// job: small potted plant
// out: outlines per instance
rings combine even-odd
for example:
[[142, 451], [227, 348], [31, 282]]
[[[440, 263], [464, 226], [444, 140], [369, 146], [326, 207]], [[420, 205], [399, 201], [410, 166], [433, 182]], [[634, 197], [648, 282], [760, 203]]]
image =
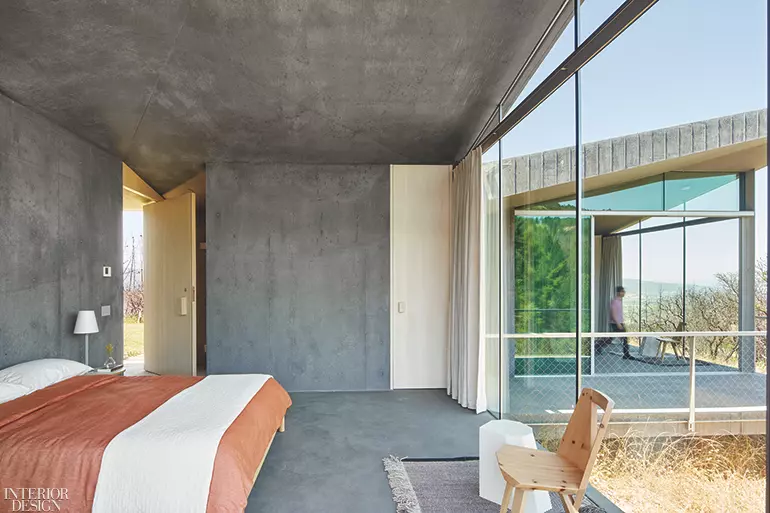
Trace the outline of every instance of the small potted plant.
[[113, 355], [114, 346], [111, 344], [107, 344], [105, 347], [108, 357], [104, 365], [105, 369], [111, 369], [116, 368], [117, 364], [112, 355]]

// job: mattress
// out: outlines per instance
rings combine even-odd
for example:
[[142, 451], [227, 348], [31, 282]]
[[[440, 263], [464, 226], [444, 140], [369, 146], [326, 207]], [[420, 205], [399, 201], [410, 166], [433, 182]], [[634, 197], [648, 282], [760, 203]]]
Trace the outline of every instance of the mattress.
[[288, 394], [272, 377], [263, 375], [242, 375], [198, 377], [168, 376], [129, 377], [90, 375], [74, 377], [0, 405], [0, 511], [19, 511], [20, 501], [34, 501], [41, 507], [44, 500], [55, 511], [235, 512], [244, 510], [255, 476], [291, 402]]

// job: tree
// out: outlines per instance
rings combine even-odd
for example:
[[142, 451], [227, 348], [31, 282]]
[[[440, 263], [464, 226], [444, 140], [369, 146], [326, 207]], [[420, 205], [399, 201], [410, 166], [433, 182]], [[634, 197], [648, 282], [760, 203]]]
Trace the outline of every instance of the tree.
[[[576, 294], [576, 228], [575, 218], [544, 216], [540, 217], [516, 217], [513, 222], [513, 271], [515, 282], [515, 299], [511, 313], [516, 332], [570, 332], [575, 330], [576, 324], [575, 312]], [[575, 340], [561, 339], [540, 339], [537, 345], [537, 354], [568, 354]], [[584, 326], [589, 326], [590, 312], [590, 258], [584, 258], [585, 281], [583, 286]], [[590, 255], [590, 221], [584, 222], [584, 255]], [[517, 345], [518, 354], [526, 354], [525, 343], [520, 341]]]
[[[688, 287], [684, 296], [681, 289], [676, 293], [660, 294], [657, 297], [642, 299], [642, 317], [639, 324], [642, 331], [676, 331], [686, 319], [686, 331], [738, 331], [739, 279], [738, 273], [721, 273], [716, 275], [717, 285], [710, 287]], [[696, 338], [696, 354], [706, 356], [713, 361], [726, 363], [736, 360], [740, 343], [737, 337], [727, 336], [714, 336]], [[755, 308], [756, 330], [763, 330], [767, 327], [767, 258], [762, 258], [756, 263], [755, 286]], [[755, 337], [756, 362], [762, 367], [766, 366], [767, 352], [766, 337]]]
[[123, 267], [124, 287], [124, 315], [139, 322], [143, 321], [144, 300], [143, 287], [143, 270], [142, 247], [142, 239], [140, 235], [138, 238], [132, 236], [130, 242], [124, 248], [124, 263]]

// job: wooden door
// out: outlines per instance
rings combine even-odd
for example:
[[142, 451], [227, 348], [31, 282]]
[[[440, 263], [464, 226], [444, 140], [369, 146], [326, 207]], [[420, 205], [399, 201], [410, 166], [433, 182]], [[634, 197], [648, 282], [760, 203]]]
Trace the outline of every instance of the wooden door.
[[394, 165], [391, 169], [391, 318], [392, 388], [445, 388], [447, 383], [447, 367], [449, 288], [450, 183], [451, 171], [450, 166], [424, 166]]
[[144, 206], [144, 285], [145, 303], [144, 307], [145, 327], [144, 340], [145, 370], [158, 374], [196, 375], [196, 307], [195, 198], [195, 193], [187, 193], [175, 198]]

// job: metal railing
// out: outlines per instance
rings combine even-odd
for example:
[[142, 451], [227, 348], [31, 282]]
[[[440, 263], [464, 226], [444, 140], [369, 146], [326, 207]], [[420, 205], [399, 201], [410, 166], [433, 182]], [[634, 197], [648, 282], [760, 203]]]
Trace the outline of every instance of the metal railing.
[[[569, 411], [576, 382], [585, 377], [588, 385], [601, 389], [615, 398], [618, 414], [641, 414], [686, 417], [688, 431], [695, 431], [696, 414], [712, 417], [717, 414], [766, 413], [764, 386], [765, 379], [756, 371], [755, 344], [766, 336], [765, 331], [637, 331], [633, 332], [587, 332], [582, 334], [580, 348], [582, 365], [577, 365], [576, 332], [503, 333], [503, 354], [507, 354], [501, 369], [501, 379], [505, 380], [503, 401], [511, 408], [510, 415], [517, 417], [516, 405], [521, 405], [528, 423], [539, 424], [536, 411], [543, 412], [544, 418]], [[572, 340], [572, 344], [555, 345], [567, 349], [560, 352], [538, 351], [537, 346], [554, 347], [553, 341]], [[618, 350], [624, 339], [629, 341], [628, 357], [624, 357]], [[488, 334], [486, 338], [499, 339], [499, 334]], [[645, 343], [653, 346], [643, 354]], [[632, 344], [630, 339], [638, 339], [638, 344]], [[717, 347], [716, 353], [707, 349]]]

